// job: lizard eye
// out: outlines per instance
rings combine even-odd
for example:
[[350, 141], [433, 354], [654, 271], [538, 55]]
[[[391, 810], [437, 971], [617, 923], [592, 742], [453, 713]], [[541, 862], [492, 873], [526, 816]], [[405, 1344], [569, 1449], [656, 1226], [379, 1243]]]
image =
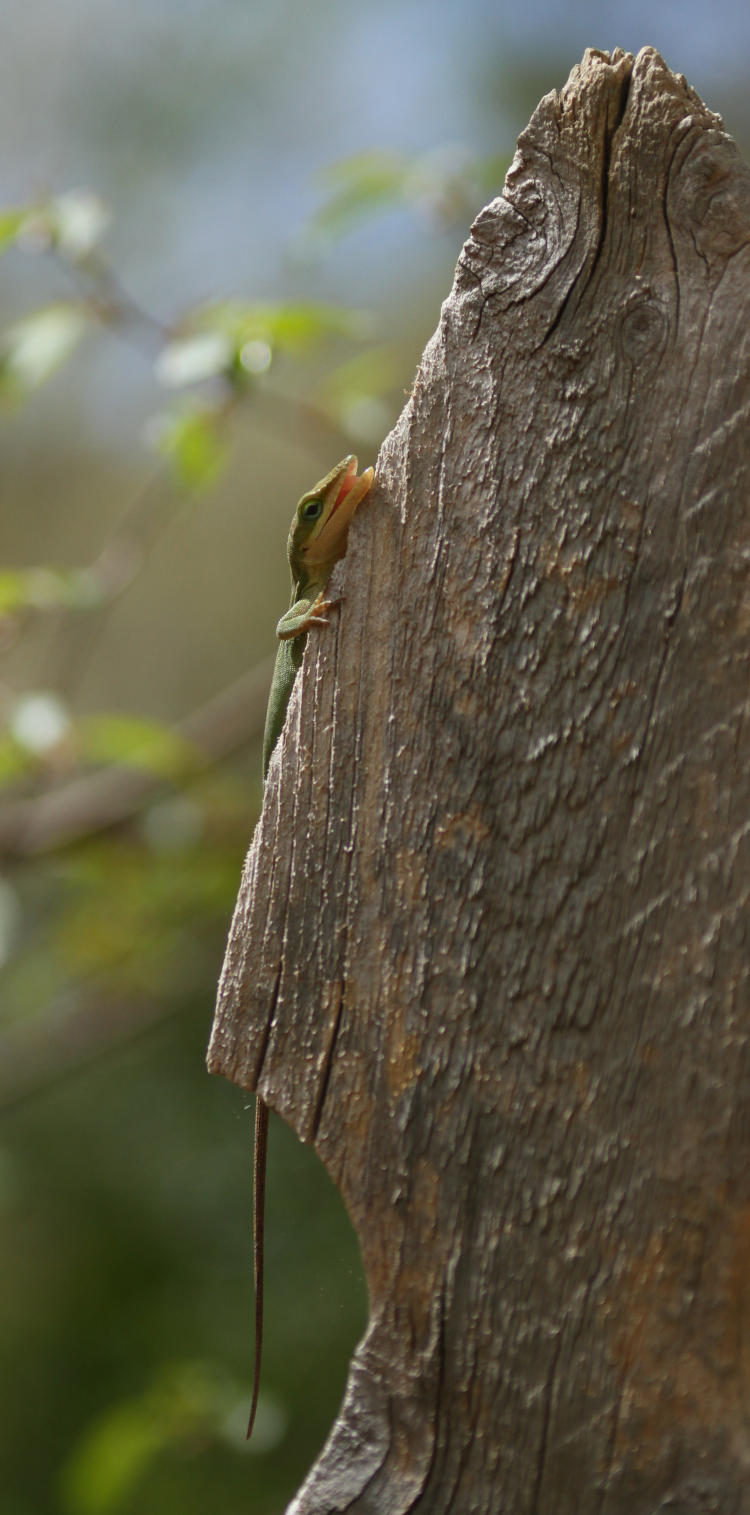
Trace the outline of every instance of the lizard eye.
[[320, 499], [315, 499], [306, 503], [301, 513], [304, 520], [309, 521], [317, 519], [323, 511], [323, 501]]

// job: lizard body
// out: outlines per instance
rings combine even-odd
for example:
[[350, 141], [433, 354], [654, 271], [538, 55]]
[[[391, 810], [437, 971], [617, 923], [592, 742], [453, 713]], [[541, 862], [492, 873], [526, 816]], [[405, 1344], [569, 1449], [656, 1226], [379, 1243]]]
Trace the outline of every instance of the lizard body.
[[[327, 613], [334, 602], [326, 600], [323, 592], [335, 564], [346, 552], [349, 522], [373, 482], [374, 469], [369, 468], [357, 477], [357, 458], [350, 454], [300, 499], [292, 521], [287, 546], [292, 585], [290, 606], [275, 628], [279, 643], [267, 710], [263, 746], [263, 778], [265, 783], [271, 756], [281, 733], [296, 675], [301, 665], [308, 631], [314, 626], [327, 625]], [[264, 1261], [264, 1212], [269, 1110], [262, 1098], [256, 1094], [253, 1171], [253, 1253], [255, 1296], [255, 1330], [253, 1392], [247, 1435], [251, 1435], [258, 1405], [262, 1349]]]

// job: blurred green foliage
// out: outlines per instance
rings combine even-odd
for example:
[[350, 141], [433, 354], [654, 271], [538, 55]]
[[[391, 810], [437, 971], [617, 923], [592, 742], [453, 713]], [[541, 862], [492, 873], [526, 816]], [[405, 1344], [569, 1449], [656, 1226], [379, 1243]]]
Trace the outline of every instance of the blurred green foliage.
[[[399, 413], [415, 350], [385, 338], [381, 324], [365, 311], [310, 298], [202, 300], [163, 322], [129, 296], [103, 248], [114, 217], [99, 195], [78, 189], [0, 211], [0, 251], [42, 262], [53, 290], [0, 332], [0, 400], [9, 426], [24, 418], [42, 385], [61, 384], [73, 364], [97, 362], [122, 338], [142, 353], [151, 382], [149, 413], [131, 448], [148, 476], [82, 561], [0, 563], [0, 645], [10, 659], [0, 734], [0, 965], [2, 976], [0, 1199], [9, 1244], [0, 1262], [0, 1358], [9, 1391], [0, 1425], [1, 1515], [166, 1515], [206, 1509], [280, 1510], [324, 1441], [344, 1386], [346, 1364], [367, 1317], [358, 1246], [339, 1199], [318, 1163], [277, 1120], [272, 1128], [267, 1227], [267, 1321], [262, 1396], [252, 1444], [245, 1441], [252, 1356], [250, 1215], [251, 1099], [205, 1076], [204, 1059], [215, 987], [245, 852], [260, 805], [259, 757], [267, 679], [232, 684], [202, 707], [198, 692], [178, 725], [171, 710], [122, 706], [122, 679], [106, 661], [92, 699], [85, 696], [87, 666], [149, 574], [157, 597], [171, 594], [156, 565], [165, 538], [175, 546], [198, 510], [220, 531], [217, 500], [244, 476], [243, 439], [248, 427], [308, 437], [309, 479], [345, 451], [374, 444]], [[311, 256], [393, 208], [464, 226], [483, 198], [484, 166], [461, 160], [365, 153], [329, 172], [324, 203], [296, 240]], [[274, 490], [273, 567], [285, 583], [284, 540], [295, 495]], [[184, 634], [184, 615], [174, 614], [155, 653]], [[191, 627], [218, 611], [196, 595], [190, 602]], [[270, 651], [284, 589], [264, 617]], [[252, 469], [248, 498], [267, 498]], [[72, 292], [61, 299], [54, 280], [61, 272]], [[188, 549], [186, 573], [199, 566]]]
[[[90, 187], [34, 193], [0, 209], [0, 427], [3, 437], [0, 585], [0, 1211], [0, 1362], [5, 1390], [0, 1427], [0, 1515], [204, 1515], [205, 1511], [279, 1512], [301, 1481], [329, 1430], [367, 1310], [358, 1247], [340, 1201], [317, 1160], [280, 1121], [272, 1121], [268, 1194], [266, 1320], [262, 1396], [252, 1444], [245, 1441], [252, 1364], [251, 1099], [204, 1072], [213, 999], [243, 860], [260, 805], [260, 746], [274, 626], [289, 590], [283, 545], [295, 498], [348, 450], [368, 463], [399, 412], [474, 212], [500, 190], [509, 158], [426, 144], [482, 121], [475, 142], [511, 141], [539, 99], [590, 43], [638, 46], [674, 26], [703, 61], [712, 47], [724, 73], [737, 16], [653, 17], [649, 37], [620, 8], [615, 39], [591, 36], [590, 6], [533, 15], [397, 11], [299, 7], [278, 13], [224, 0], [217, 7], [99, 6], [19, 6], [6, 51], [20, 38], [19, 90], [3, 90], [7, 161], [31, 138], [53, 164], [68, 162], [44, 108], [78, 132], [79, 159], [111, 187], [117, 213]], [[202, 292], [165, 316], [131, 294], [108, 250], [113, 242], [135, 281], [170, 299], [186, 280]], [[299, 212], [300, 177], [322, 162], [336, 121], [348, 154], [321, 172], [319, 203]], [[747, 139], [747, 89], [740, 67], [723, 81], [730, 128]], [[258, 261], [266, 272], [240, 291], [221, 289], [226, 269]]]
[[327, 196], [305, 231], [306, 236], [332, 240], [374, 216], [402, 205], [425, 217], [431, 224], [452, 226], [459, 222], [468, 224], [479, 205], [499, 189], [509, 163], [508, 157], [495, 156], [477, 159], [454, 146], [412, 156], [379, 150], [357, 154], [332, 164], [321, 178]]

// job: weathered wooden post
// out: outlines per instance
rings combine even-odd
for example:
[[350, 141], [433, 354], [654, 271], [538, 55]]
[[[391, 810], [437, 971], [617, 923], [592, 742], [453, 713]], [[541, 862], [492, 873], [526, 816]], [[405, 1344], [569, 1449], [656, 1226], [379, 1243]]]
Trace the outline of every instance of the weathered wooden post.
[[352, 526], [349, 556], [335, 571], [346, 598], [331, 633], [310, 641], [247, 865], [227, 952], [209, 1065], [262, 1096], [319, 1152], [343, 1194], [359, 1236], [370, 1292], [370, 1327], [354, 1358], [345, 1403], [324, 1452], [290, 1509], [296, 1514], [633, 1515], [750, 1511], [750, 175], [720, 122], [650, 48], [637, 56], [588, 52], [560, 94], [546, 95], [522, 136], [503, 194], [478, 216], [407, 407], [381, 452], [375, 489]]

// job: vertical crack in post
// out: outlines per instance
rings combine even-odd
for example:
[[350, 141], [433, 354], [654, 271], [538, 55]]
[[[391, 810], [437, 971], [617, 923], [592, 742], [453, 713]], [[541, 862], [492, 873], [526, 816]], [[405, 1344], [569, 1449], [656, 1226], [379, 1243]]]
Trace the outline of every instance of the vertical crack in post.
[[616, 118], [612, 127], [605, 131], [602, 155], [602, 165], [600, 183], [600, 226], [598, 240], [588, 278], [591, 282], [603, 252], [607, 234], [609, 215], [609, 181], [614, 141], [624, 117], [630, 90], [631, 78], [629, 73], [622, 81], [620, 91]]
[[313, 1144], [317, 1138], [323, 1107], [328, 1087], [334, 1052], [340, 1024], [343, 1002], [343, 983], [340, 981], [335, 984], [333, 991], [333, 1015], [330, 1019], [330, 1030], [325, 1050], [319, 1084], [318, 1094], [310, 1123], [308, 1138]]

